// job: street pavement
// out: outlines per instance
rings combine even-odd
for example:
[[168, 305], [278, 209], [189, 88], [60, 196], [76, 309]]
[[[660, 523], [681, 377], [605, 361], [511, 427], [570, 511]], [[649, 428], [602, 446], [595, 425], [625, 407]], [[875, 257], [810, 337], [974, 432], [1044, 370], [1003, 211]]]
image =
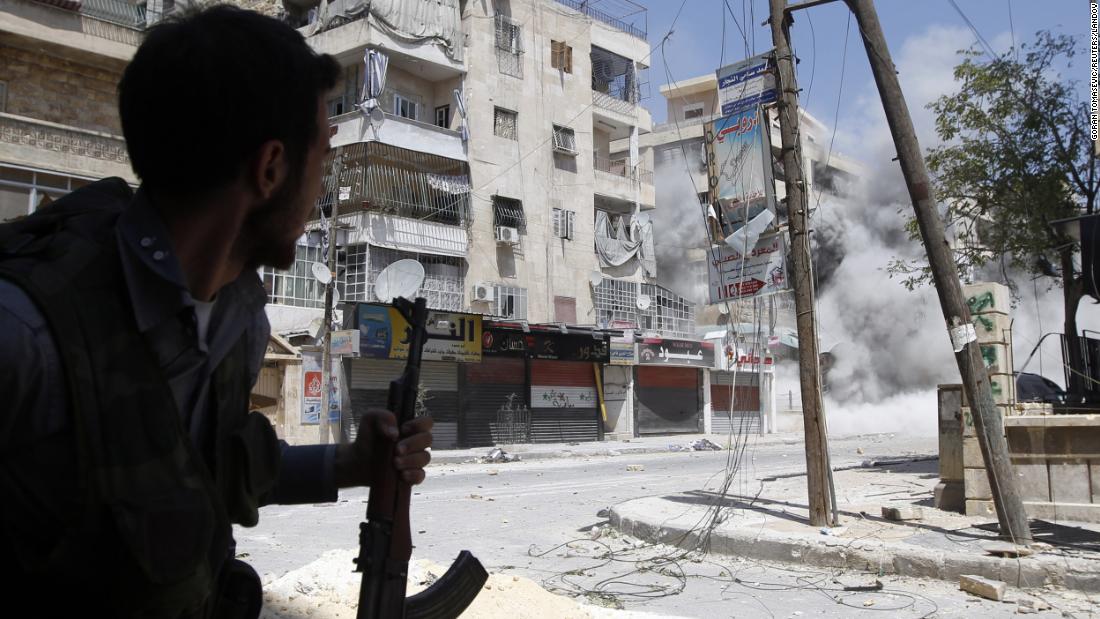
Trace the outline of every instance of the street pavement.
[[[525, 576], [555, 592], [577, 596], [591, 604], [677, 617], [875, 617], [1005, 617], [1016, 614], [1020, 593], [1011, 591], [1008, 602], [996, 603], [965, 594], [947, 582], [718, 554], [688, 556], [682, 549], [623, 536], [609, 524], [610, 509], [634, 500], [718, 487], [727, 466], [727, 451], [675, 451], [698, 437], [660, 437], [633, 441], [610, 451], [606, 443], [530, 447], [523, 461], [503, 463], [480, 463], [468, 461], [489, 451], [437, 452], [426, 482], [415, 490], [412, 508], [414, 557], [448, 565], [462, 548], [473, 551], [491, 572]], [[302, 567], [330, 550], [357, 548], [358, 525], [365, 516], [367, 490], [342, 491], [339, 503], [324, 505], [263, 507], [258, 527], [236, 530], [239, 551], [267, 580]], [[804, 472], [805, 459], [798, 436], [751, 437], [728, 493], [751, 497], [762, 491], [764, 479]], [[936, 439], [893, 435], [879, 435], [831, 439], [833, 467], [855, 467], [866, 460], [935, 455]], [[1055, 608], [1037, 615], [1090, 617], [1097, 612], [1085, 594], [1048, 587], [1039, 592]], [[852, 587], [882, 588], [853, 591]]]

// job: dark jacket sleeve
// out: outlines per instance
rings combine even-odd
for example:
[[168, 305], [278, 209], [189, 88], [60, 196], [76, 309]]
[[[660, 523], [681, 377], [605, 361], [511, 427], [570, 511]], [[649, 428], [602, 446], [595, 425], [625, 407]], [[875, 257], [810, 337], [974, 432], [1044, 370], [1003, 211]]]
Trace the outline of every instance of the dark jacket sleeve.
[[262, 504], [298, 504], [332, 502], [337, 500], [338, 494], [334, 476], [335, 445], [309, 445], [293, 446], [281, 441], [282, 450], [279, 476], [274, 489], [263, 499]]

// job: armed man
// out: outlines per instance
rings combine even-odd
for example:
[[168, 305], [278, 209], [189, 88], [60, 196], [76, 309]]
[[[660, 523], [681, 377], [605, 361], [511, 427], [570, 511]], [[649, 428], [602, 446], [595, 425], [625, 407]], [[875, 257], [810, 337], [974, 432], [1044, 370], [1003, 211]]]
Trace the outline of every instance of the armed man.
[[[406, 483], [421, 483], [429, 457], [431, 418], [420, 418], [399, 429], [390, 411], [371, 411], [362, 418], [355, 443], [335, 446], [290, 446], [278, 441], [268, 420], [246, 407], [270, 335], [258, 267], [288, 268], [322, 189], [323, 166], [331, 133], [325, 114], [325, 96], [336, 84], [339, 68], [332, 57], [315, 54], [295, 30], [276, 20], [226, 5], [181, 14], [150, 29], [119, 83], [119, 114], [130, 158], [141, 185], [135, 192], [117, 177], [90, 184], [23, 219], [0, 226], [0, 383], [6, 402], [0, 413], [0, 553], [7, 604], [30, 607], [27, 616], [164, 617], [256, 617], [261, 599], [259, 579], [250, 567], [235, 559], [231, 525], [255, 526], [260, 505], [333, 502], [340, 488], [372, 485], [382, 473], [370, 458], [396, 443], [392, 462]], [[80, 105], [80, 92], [67, 105]]]

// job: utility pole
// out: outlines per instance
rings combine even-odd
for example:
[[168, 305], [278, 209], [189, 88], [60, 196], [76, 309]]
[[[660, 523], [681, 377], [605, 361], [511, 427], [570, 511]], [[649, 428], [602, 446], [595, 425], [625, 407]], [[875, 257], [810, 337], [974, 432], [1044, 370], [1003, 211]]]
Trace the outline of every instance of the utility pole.
[[[1002, 535], [1019, 544], [1030, 544], [1031, 535], [1022, 501], [1018, 492], [1004, 434], [1003, 420], [993, 400], [991, 388], [951, 250], [946, 241], [944, 226], [933, 201], [929, 177], [897, 76], [872, 0], [846, 0], [857, 20], [880, 95], [919, 226], [942, 309], [950, 334], [965, 393], [970, 404], [978, 440], [984, 458]], [[772, 0], [773, 33], [776, 29], [775, 8], [779, 1]]]
[[[319, 439], [321, 444], [329, 444], [330, 428], [329, 418], [331, 405], [332, 373], [332, 359], [331, 348], [333, 299], [336, 282], [336, 222], [338, 214], [339, 196], [339, 176], [343, 169], [342, 165], [338, 166], [335, 159], [342, 156], [334, 153], [331, 213], [327, 220], [327, 227], [324, 232], [328, 241], [327, 266], [331, 277], [326, 286], [323, 322], [324, 343], [322, 363], [323, 382], [322, 407], [319, 423]], [[342, 427], [338, 427], [335, 436], [336, 442], [341, 442]]]
[[792, 262], [792, 270], [798, 339], [799, 369], [806, 448], [809, 513], [811, 526], [836, 526], [832, 501], [831, 476], [822, 400], [812, 272], [808, 235], [808, 213], [802, 166], [796, 81], [789, 39], [789, 26], [785, 0], [770, 0], [770, 22], [777, 63], [778, 112], [782, 145]]

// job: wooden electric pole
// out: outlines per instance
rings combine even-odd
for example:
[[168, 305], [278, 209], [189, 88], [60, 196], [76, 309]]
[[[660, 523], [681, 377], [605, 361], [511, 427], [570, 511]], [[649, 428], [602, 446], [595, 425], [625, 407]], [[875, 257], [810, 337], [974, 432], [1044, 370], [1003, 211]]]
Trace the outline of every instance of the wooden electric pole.
[[330, 415], [332, 383], [333, 382], [331, 345], [332, 337], [333, 301], [334, 292], [336, 288], [337, 222], [339, 199], [339, 178], [344, 168], [336, 162], [342, 159], [342, 154], [333, 154], [334, 160], [331, 198], [332, 202], [330, 215], [327, 219], [323, 233], [328, 241], [326, 262], [331, 277], [326, 286], [323, 319], [323, 331], [324, 337], [322, 363], [323, 388], [321, 414], [319, 420], [319, 440], [321, 444], [328, 444], [331, 433], [336, 443], [342, 442], [342, 419], [338, 424], [336, 432], [331, 432], [329, 417]]
[[805, 182], [803, 177], [796, 82], [786, 12], [786, 0], [770, 0], [770, 22], [777, 66], [778, 114], [779, 118], [791, 248], [793, 285], [798, 338], [799, 374], [804, 424], [807, 467], [808, 499], [810, 522], [813, 526], [835, 526], [827, 438], [822, 399], [813, 284], [808, 231], [808, 213]]
[[[947, 243], [943, 223], [935, 207], [929, 178], [908, 110], [872, 0], [846, 0], [858, 23], [896, 148], [904, 178], [912, 201], [942, 309], [950, 334], [965, 393], [969, 401], [977, 436], [986, 466], [1002, 534], [1018, 544], [1031, 543], [1031, 535], [1025, 510], [1017, 488], [1004, 434], [1003, 420], [994, 402], [991, 388], [951, 250]], [[775, 33], [775, 7], [778, 1], [772, 0], [772, 28]]]

